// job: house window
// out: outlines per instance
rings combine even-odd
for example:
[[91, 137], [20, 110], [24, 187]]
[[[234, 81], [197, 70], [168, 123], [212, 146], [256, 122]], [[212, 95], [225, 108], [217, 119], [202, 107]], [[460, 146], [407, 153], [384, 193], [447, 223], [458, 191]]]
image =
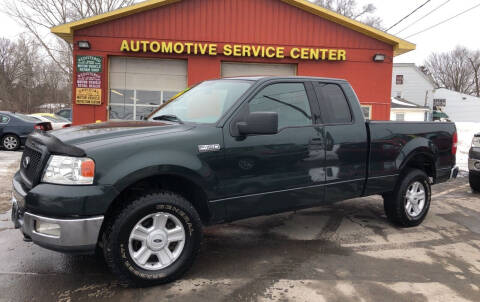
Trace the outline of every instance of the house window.
[[404, 83], [404, 76], [402, 75], [396, 75], [396, 85], [403, 85]]
[[399, 121], [405, 121], [405, 113], [396, 113], [396, 119], [394, 120]]
[[365, 118], [366, 119], [371, 120], [372, 114], [372, 106], [370, 105], [361, 105], [362, 111]]

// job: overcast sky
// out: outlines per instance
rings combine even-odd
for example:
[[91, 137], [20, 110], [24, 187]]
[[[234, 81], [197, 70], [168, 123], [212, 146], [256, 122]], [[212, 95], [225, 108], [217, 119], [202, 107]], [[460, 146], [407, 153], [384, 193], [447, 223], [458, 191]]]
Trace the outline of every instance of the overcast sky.
[[[432, 51], [448, 51], [452, 49], [457, 45], [463, 45], [472, 49], [480, 49], [480, 6], [469, 12], [448, 22], [430, 30], [407, 39], [417, 45], [417, 50], [394, 58], [396, 62], [414, 62], [421, 65]], [[404, 0], [400, 1], [388, 0], [357, 0], [359, 4], [373, 3], [377, 8], [376, 14], [382, 18], [384, 27], [388, 28], [427, 0]], [[401, 38], [405, 38], [411, 35], [449, 18], [480, 3], [480, 0], [450, 0], [447, 4], [435, 12], [409, 28], [397, 35]], [[448, 0], [431, 0], [427, 5], [410, 17], [389, 31], [389, 33], [395, 34], [432, 10]], [[23, 31], [19, 26], [7, 16], [0, 12], [0, 36], [6, 37], [12, 40]], [[0, 5], [4, 0], [0, 0]]]

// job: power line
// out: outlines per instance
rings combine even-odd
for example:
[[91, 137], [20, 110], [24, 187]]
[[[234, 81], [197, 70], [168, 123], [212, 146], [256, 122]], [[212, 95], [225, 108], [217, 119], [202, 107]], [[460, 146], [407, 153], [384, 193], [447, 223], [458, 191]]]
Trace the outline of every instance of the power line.
[[470, 11], [480, 6], [480, 3], [456, 15], [438, 23], [427, 28], [411, 35], [410, 35], [404, 38], [407, 39], [414, 36], [422, 33], [434, 28], [447, 22], [453, 19]]
[[401, 30], [395, 33], [394, 35], [398, 35], [400, 33], [404, 31], [417, 23], [430, 15], [445, 5], [452, 0], [448, 0], [446, 1], [431, 11], [418, 19], [407, 26]]
[[404, 20], [406, 19], [420, 9], [432, 0], [427, 0], [427, 1], [418, 7], [406, 16], [401, 19], [385, 31], [388, 31], [400, 23]]

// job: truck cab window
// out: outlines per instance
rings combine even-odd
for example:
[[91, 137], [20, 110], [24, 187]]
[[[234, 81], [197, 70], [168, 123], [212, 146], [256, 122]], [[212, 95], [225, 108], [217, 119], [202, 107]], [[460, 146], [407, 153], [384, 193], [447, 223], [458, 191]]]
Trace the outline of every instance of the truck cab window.
[[318, 83], [316, 86], [316, 90], [321, 102], [322, 116], [326, 124], [331, 124], [352, 123], [352, 117], [349, 105], [347, 100], [340, 86], [336, 84], [328, 83]]
[[249, 104], [250, 112], [278, 112], [278, 125], [279, 129], [287, 127], [303, 126], [312, 125], [312, 115], [306, 91], [303, 83], [280, 83], [270, 85], [261, 90]]

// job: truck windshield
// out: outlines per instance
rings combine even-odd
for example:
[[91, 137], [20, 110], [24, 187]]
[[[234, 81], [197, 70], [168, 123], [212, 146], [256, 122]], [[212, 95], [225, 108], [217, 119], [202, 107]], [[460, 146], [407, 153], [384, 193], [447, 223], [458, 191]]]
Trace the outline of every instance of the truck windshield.
[[151, 121], [163, 120], [199, 123], [216, 123], [220, 118], [238, 99], [252, 85], [253, 81], [241, 80], [215, 80], [204, 82], [194, 87], [175, 99], [168, 102], [162, 106], [147, 119]]

